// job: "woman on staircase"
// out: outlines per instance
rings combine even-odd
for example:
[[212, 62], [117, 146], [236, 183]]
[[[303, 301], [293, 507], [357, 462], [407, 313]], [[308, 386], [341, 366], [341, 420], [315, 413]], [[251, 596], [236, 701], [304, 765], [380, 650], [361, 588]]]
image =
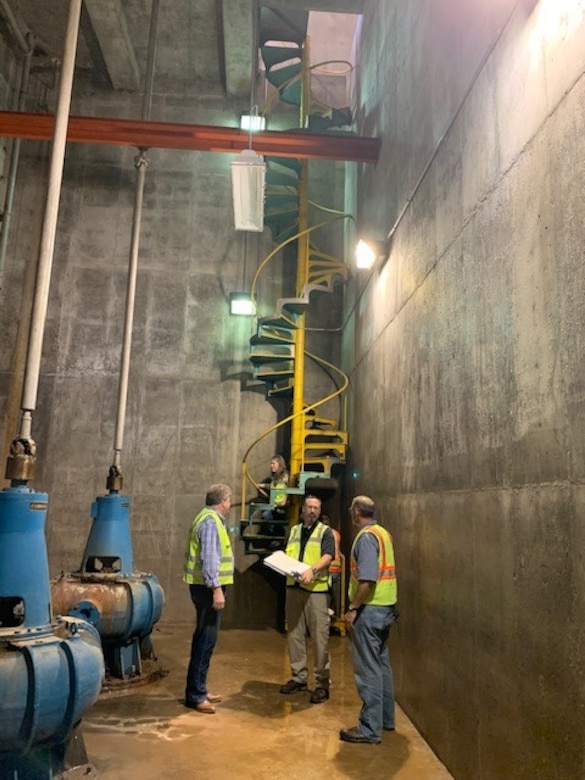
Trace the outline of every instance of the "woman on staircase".
[[[277, 492], [272, 494], [268, 493], [270, 505], [267, 509], [263, 510], [261, 516], [263, 522], [261, 533], [267, 535], [275, 536], [285, 534], [286, 512], [288, 497], [286, 492]], [[284, 458], [280, 455], [274, 455], [270, 462], [270, 476], [262, 483], [258, 487], [263, 491], [285, 490], [289, 484], [289, 475]]]

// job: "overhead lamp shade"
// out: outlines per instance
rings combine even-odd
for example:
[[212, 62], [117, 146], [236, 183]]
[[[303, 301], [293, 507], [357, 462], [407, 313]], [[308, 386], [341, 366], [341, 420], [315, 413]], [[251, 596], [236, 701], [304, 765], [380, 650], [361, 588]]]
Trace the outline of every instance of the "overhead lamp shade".
[[263, 158], [250, 149], [242, 150], [231, 163], [232, 190], [235, 225], [235, 230], [262, 232], [264, 227], [264, 211], [265, 177], [266, 168]]
[[243, 113], [240, 116], [240, 129], [249, 132], [255, 132], [264, 131], [266, 128], [266, 117], [257, 114]]
[[250, 293], [244, 292], [234, 292], [229, 295], [230, 314], [242, 316], [253, 316], [256, 312], [256, 308], [254, 302], [252, 301]]

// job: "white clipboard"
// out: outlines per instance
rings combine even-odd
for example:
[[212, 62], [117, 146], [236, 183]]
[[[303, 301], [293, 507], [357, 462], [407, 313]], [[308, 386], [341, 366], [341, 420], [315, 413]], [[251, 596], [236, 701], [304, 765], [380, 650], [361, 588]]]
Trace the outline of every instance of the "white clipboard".
[[286, 555], [281, 549], [264, 558], [264, 564], [281, 574], [290, 577], [298, 577], [307, 570], [311, 568], [308, 564]]

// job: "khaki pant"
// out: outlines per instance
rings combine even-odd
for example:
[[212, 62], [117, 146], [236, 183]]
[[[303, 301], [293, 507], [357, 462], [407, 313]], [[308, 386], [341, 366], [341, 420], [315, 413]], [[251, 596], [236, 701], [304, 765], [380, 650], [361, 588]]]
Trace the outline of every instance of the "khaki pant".
[[286, 609], [285, 613], [288, 631], [287, 636], [292, 675], [296, 682], [308, 683], [307, 646], [307, 632], [312, 639], [314, 648], [314, 668], [316, 687], [329, 689], [330, 677], [329, 679], [330, 662], [328, 646], [329, 638], [328, 592], [310, 592], [299, 587], [288, 587], [286, 595]]

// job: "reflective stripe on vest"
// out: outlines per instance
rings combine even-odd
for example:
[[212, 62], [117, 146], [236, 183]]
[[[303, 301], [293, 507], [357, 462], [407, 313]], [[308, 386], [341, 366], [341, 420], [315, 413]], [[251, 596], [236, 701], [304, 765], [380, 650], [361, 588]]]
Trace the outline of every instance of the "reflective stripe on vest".
[[234, 561], [229, 536], [220, 515], [206, 506], [196, 517], [192, 523], [187, 543], [185, 554], [183, 581], [189, 584], [204, 584], [201, 566], [201, 554], [199, 537], [197, 532], [200, 525], [208, 517], [212, 517], [216, 525], [218, 532], [221, 554], [218, 571], [218, 577], [220, 585], [228, 585], [233, 583]]
[[392, 539], [388, 531], [378, 524], [363, 526], [354, 539], [351, 552], [351, 570], [349, 588], [349, 595], [350, 601], [354, 596], [359, 585], [357, 563], [354, 552], [359, 538], [366, 533], [374, 534], [378, 542], [378, 580], [363, 603], [375, 606], [384, 606], [396, 604], [397, 598], [397, 588], [394, 553]]
[[[326, 525], [318, 521], [306, 543], [302, 559], [300, 558], [301, 544], [301, 535], [302, 523], [294, 526], [291, 530], [286, 549], [286, 554], [293, 558], [302, 561], [310, 566], [314, 566], [322, 557], [321, 547], [324, 534], [327, 529]], [[328, 575], [328, 571], [326, 570], [321, 572], [317, 578], [308, 584], [299, 583], [301, 588], [311, 591], [318, 592], [323, 592], [328, 590], [329, 586]], [[286, 584], [290, 586], [295, 584], [295, 579], [291, 577], [287, 577]]]

